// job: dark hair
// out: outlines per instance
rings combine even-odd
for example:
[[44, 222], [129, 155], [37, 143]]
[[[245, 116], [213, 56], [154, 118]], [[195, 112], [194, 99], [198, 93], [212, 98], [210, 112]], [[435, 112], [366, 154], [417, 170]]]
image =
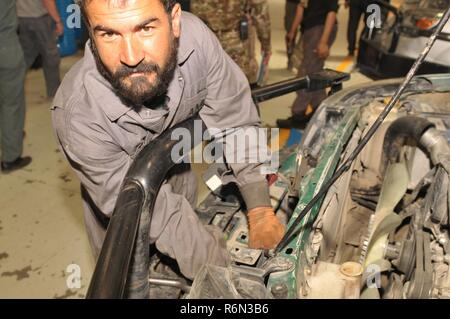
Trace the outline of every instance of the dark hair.
[[[84, 17], [86, 23], [88, 24], [88, 20], [87, 18], [86, 11], [85, 11], [87, 3], [92, 1], [94, 0], [75, 0], [75, 3], [80, 6], [81, 11]], [[167, 13], [169, 13], [172, 11], [173, 7], [177, 1], [178, 0], [160, 0], [162, 3]], [[130, 0], [107, 0], [111, 2], [113, 1], [119, 4], [120, 5], [124, 5]]]

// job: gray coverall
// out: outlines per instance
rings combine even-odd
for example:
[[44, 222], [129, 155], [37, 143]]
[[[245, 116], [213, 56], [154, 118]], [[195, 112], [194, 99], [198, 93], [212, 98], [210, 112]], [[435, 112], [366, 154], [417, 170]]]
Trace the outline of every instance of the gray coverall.
[[25, 65], [24, 58], [17, 34], [17, 25], [15, 1], [7, 0], [0, 0], [0, 103], [0, 130], [2, 139], [1, 142], [1, 153], [2, 161], [7, 162], [12, 162], [22, 155], [23, 145], [23, 133], [25, 113], [25, 98], [24, 93]]
[[[178, 56], [178, 65], [167, 93], [167, 109], [152, 110], [144, 107], [137, 111], [123, 104], [113, 92], [109, 83], [98, 72], [89, 44], [86, 45], [85, 56], [66, 75], [54, 99], [52, 115], [57, 140], [79, 178], [87, 196], [83, 196], [87, 229], [94, 251], [98, 253], [103, 241], [105, 230], [101, 220], [106, 219], [112, 214], [122, 180], [134, 158], [144, 146], [168, 128], [190, 117], [200, 109], [199, 115], [207, 127], [220, 129], [254, 127], [260, 127], [260, 120], [253, 102], [248, 82], [244, 74], [223, 50], [218, 40], [200, 19], [189, 13], [183, 12], [181, 18], [181, 32]], [[163, 185], [158, 194], [150, 229], [150, 241], [155, 243], [158, 250], [176, 259], [183, 274], [192, 279], [204, 263], [226, 265], [228, 254], [217, 238], [203, 227], [191, 206], [195, 192], [195, 178], [190, 171], [174, 176]], [[265, 177], [260, 170], [262, 163], [228, 163], [249, 209], [260, 206], [270, 206], [268, 187]]]

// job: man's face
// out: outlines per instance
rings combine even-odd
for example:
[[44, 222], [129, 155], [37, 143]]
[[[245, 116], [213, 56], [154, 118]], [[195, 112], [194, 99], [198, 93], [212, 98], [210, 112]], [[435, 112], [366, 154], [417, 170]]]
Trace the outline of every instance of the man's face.
[[177, 3], [171, 13], [167, 13], [160, 0], [90, 0], [85, 8], [90, 27], [91, 45], [99, 70], [102, 74], [112, 85], [120, 97], [133, 106], [138, 106], [160, 95], [165, 93], [173, 75], [176, 64], [177, 51], [180, 32], [180, 21], [181, 9]]

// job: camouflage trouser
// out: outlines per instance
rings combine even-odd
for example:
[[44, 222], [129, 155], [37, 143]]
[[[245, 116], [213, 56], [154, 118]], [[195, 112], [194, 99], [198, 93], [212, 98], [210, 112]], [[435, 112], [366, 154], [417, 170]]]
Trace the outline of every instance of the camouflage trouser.
[[[258, 65], [254, 56], [250, 51], [250, 38], [248, 40], [242, 41], [237, 30], [229, 30], [231, 31], [219, 32], [215, 32], [222, 46], [225, 51], [241, 69], [243, 71], [250, 83], [256, 82], [257, 73], [258, 71]], [[253, 28], [250, 28], [249, 35], [255, 37]]]
[[[317, 47], [325, 25], [319, 25], [303, 31], [302, 38], [303, 57], [297, 75], [302, 77], [308, 74], [320, 71], [324, 66], [325, 60], [318, 57], [316, 53], [314, 52]], [[310, 92], [306, 92], [305, 90], [297, 91], [297, 96], [292, 107], [292, 115], [299, 117], [304, 117], [305, 113], [309, 104], [315, 110], [320, 103], [326, 98], [326, 90], [321, 90]], [[337, 24], [333, 29], [329, 39], [328, 44], [331, 47], [335, 39], [337, 30]]]
[[297, 38], [293, 52], [290, 58], [292, 67], [296, 68], [298, 70], [300, 66], [300, 65], [303, 58], [302, 36], [301, 35]]

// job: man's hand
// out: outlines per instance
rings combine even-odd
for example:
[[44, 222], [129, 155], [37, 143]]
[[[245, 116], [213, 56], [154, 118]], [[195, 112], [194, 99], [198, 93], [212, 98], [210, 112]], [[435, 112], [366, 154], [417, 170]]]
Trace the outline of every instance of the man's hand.
[[296, 33], [294, 32], [288, 32], [285, 37], [286, 46], [288, 47], [292, 45], [293, 45], [293, 43], [296, 37]]
[[272, 207], [257, 207], [252, 209], [248, 212], [249, 236], [249, 240], [248, 244], [249, 248], [258, 249], [273, 249], [281, 240], [285, 232], [285, 226], [279, 221], [275, 215]]
[[61, 20], [55, 1], [56, 0], [41, 0], [43, 5], [44, 6], [55, 23], [56, 24], [55, 29], [54, 31], [56, 36], [60, 36], [62, 35], [64, 31], [64, 27]]
[[62, 35], [63, 35], [64, 31], [64, 29], [63, 25], [61, 21], [57, 22], [56, 21], [55, 28], [55, 33], [58, 37]]
[[320, 57], [318, 58], [325, 59], [329, 57], [330, 52], [328, 44], [323, 42], [319, 42], [319, 43], [315, 51], [314, 52]]

